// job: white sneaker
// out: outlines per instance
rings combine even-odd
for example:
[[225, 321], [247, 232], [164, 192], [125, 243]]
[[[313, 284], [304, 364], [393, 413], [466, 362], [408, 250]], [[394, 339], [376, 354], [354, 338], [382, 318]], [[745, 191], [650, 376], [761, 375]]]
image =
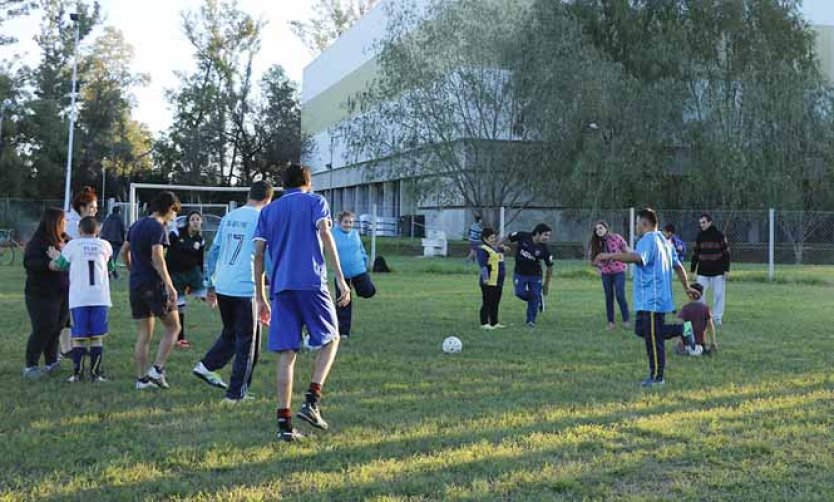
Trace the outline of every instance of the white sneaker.
[[507, 326], [499, 323], [500, 324], [493, 325], [492, 328], [494, 330], [499, 329], [503, 329], [507, 328]]
[[23, 378], [31, 380], [37, 380], [42, 378], [45, 374], [45, 370], [39, 366], [35, 366], [33, 367], [29, 367], [24, 369], [23, 374]]
[[149, 381], [144, 382], [140, 380], [136, 380], [135, 387], [136, 390], [143, 390], [151, 388], [155, 388], [156, 386], [153, 382]]
[[227, 390], [228, 386], [218, 374], [207, 369], [201, 361], [195, 365], [192, 371], [193, 374], [211, 386]]
[[151, 366], [147, 373], [147, 378], [154, 384], [162, 389], [166, 389], [170, 388], [166, 378], [164, 370], [158, 371], [155, 366]]
[[481, 325], [481, 329], [484, 330], [493, 330], [494, 328], [494, 327], [488, 324], [483, 324], [485, 325]]

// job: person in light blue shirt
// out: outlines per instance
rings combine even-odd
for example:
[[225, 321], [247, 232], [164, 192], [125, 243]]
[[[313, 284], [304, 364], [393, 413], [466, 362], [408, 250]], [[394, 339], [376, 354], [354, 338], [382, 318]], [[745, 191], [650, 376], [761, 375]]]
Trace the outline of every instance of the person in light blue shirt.
[[[322, 389], [336, 355], [339, 339], [336, 305], [343, 307], [350, 303], [351, 290], [346, 283], [331, 230], [332, 224], [329, 207], [324, 198], [312, 192], [312, 177], [309, 168], [296, 164], [286, 166], [282, 177], [285, 189], [281, 198], [264, 208], [260, 215], [256, 231], [255, 280], [258, 314], [262, 321], [270, 324], [268, 349], [278, 353], [277, 374], [277, 398], [278, 439], [284, 441], [296, 441], [307, 436], [292, 427], [290, 406], [296, 354], [301, 347], [302, 331], [305, 326], [309, 335], [309, 346], [318, 349], [314, 360], [311, 381], [302, 406], [296, 417], [319, 429], [325, 430], [329, 427], [319, 411]], [[273, 266], [270, 285], [271, 309], [266, 297], [263, 277], [266, 252], [271, 255]], [[334, 301], [328, 289], [325, 255], [332, 267], [341, 296]]]
[[[194, 367], [193, 374], [212, 386], [227, 389], [225, 401], [234, 405], [245, 399], [250, 387], [254, 368], [258, 360], [261, 342], [260, 328], [254, 302], [255, 286], [253, 262], [255, 252], [253, 239], [261, 209], [271, 202], [274, 188], [266, 181], [258, 181], [251, 186], [246, 205], [227, 214], [221, 221], [208, 255], [207, 269], [209, 280], [209, 288], [207, 300], [212, 307], [219, 307], [223, 328], [214, 345]], [[228, 386], [216, 372], [227, 364], [234, 358], [230, 381]]]
[[[664, 384], [665, 356], [665, 340], [677, 337], [691, 336], [691, 325], [665, 324], [665, 315], [675, 310], [672, 290], [673, 272], [677, 275], [687, 295], [694, 299], [699, 294], [690, 287], [685, 269], [679, 260], [673, 246], [658, 229], [658, 217], [652, 209], [647, 208], [638, 212], [637, 233], [641, 236], [634, 252], [608, 253], [601, 253], [595, 258], [595, 263], [612, 260], [636, 264], [634, 276], [634, 303], [637, 313], [634, 333], [644, 338], [645, 342], [650, 372], [649, 377], [641, 383], [645, 388]], [[687, 327], [690, 333], [684, 332]]]
[[[338, 214], [338, 224], [333, 231], [333, 236], [346, 281], [347, 286], [355, 289], [358, 296], [364, 298], [372, 298], [376, 293], [376, 288], [367, 270], [368, 258], [365, 248], [358, 233], [354, 228], [356, 218], [354, 212], [346, 211]], [[337, 312], [340, 336], [346, 338], [351, 337], [352, 313], [353, 301], [346, 306], [337, 308]], [[336, 288], [337, 297], [341, 295], [337, 283]]]

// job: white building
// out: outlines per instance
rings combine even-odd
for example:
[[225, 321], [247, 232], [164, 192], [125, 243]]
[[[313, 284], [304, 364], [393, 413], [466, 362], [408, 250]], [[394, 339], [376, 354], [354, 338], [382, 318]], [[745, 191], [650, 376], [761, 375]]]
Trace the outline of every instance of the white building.
[[[363, 90], [377, 73], [375, 42], [385, 35], [387, 10], [397, 5], [400, 0], [383, 0], [374, 9], [304, 69], [301, 101], [302, 107], [302, 126], [305, 132], [311, 135], [314, 146], [313, 153], [303, 160], [313, 171], [315, 189], [329, 198], [334, 213], [343, 210], [354, 210], [358, 215], [369, 214], [375, 204], [379, 216], [391, 218], [417, 214], [422, 215], [428, 228], [441, 229], [451, 236], [462, 236], [471, 217], [463, 207], [439, 207], [420, 206], [412, 200], [401, 179], [395, 176], [383, 177], [369, 180], [360, 163], [368, 159], [352, 159], [348, 164], [344, 143], [336, 129], [350, 116], [344, 104], [347, 98]], [[817, 48], [823, 71], [834, 80], [834, 8], [824, 6], [829, 0], [811, 0], [804, 9], [817, 34]], [[427, 5], [429, 0], [416, 0], [417, 7]]]

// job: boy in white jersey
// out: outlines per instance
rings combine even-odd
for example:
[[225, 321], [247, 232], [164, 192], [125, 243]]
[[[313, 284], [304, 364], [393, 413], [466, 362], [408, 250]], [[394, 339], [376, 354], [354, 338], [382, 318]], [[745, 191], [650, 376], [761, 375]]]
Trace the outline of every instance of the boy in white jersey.
[[90, 364], [90, 377], [93, 382], [101, 382], [106, 381], [101, 368], [101, 363], [103, 352], [103, 337], [108, 333], [108, 308], [112, 305], [110, 296], [109, 277], [113, 265], [111, 261], [112, 247], [108, 242], [97, 237], [99, 227], [94, 217], [86, 216], [79, 221], [79, 237], [69, 242], [60, 253], [52, 247], [49, 253], [51, 259], [50, 268], [54, 270], [69, 270], [70, 281], [69, 306], [73, 321], [72, 332], [72, 347], [71, 355], [74, 365], [74, 372], [67, 382], [79, 382], [83, 380], [83, 362], [89, 346]]

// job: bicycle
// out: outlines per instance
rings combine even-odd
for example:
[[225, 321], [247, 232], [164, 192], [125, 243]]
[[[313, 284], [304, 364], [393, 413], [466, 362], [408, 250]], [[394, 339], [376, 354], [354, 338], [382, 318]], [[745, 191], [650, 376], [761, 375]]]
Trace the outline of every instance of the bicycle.
[[18, 253], [23, 254], [23, 246], [18, 241], [14, 239], [14, 229], [0, 229], [0, 266], [12, 266]]

